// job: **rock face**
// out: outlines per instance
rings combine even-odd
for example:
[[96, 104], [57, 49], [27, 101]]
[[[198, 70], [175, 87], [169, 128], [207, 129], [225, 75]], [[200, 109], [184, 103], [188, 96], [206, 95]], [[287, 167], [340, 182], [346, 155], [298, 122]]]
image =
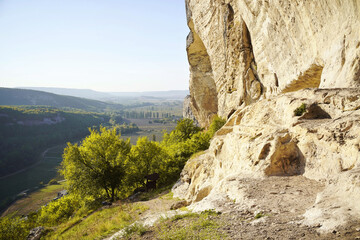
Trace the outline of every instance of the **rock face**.
[[192, 120], [193, 120], [196, 125], [199, 125], [197, 120], [193, 114], [192, 109], [190, 103], [191, 99], [190, 95], [189, 95], [185, 97], [183, 104], [183, 116], [184, 118], [188, 118]]
[[[360, 6], [360, 0], [339, 1], [323, 0], [316, 1], [220, 0], [186, 0], [187, 18], [190, 33], [187, 39], [187, 50], [191, 73], [190, 78], [190, 106], [200, 125], [207, 127], [213, 113], [228, 119], [224, 127], [220, 129], [212, 140], [209, 150], [202, 155], [188, 161], [181, 175], [181, 180], [173, 187], [174, 194], [192, 204], [193, 209], [219, 207], [224, 199], [232, 199], [246, 207], [251, 208], [257, 205], [256, 201], [248, 197], [242, 179], [268, 179], [274, 176], [299, 176], [324, 183], [312, 207], [303, 212], [303, 224], [321, 226], [321, 230], [330, 230], [352, 219], [360, 220], [360, 210], [358, 202], [360, 198]], [[306, 111], [296, 116], [293, 111], [306, 103]]]
[[[229, 198], [252, 206], [251, 202], [243, 200], [245, 194], [232, 182], [234, 178], [266, 178], [272, 176], [284, 176], [301, 175], [310, 179], [328, 181], [329, 184], [319, 196], [314, 206], [306, 216], [309, 216], [309, 222], [316, 224], [321, 223], [324, 229], [329, 229], [339, 224], [329, 220], [330, 212], [325, 220], [320, 212], [324, 212], [331, 206], [336, 205], [339, 212], [344, 214], [341, 218], [342, 223], [354, 216], [360, 217], [360, 210], [358, 202], [360, 198], [360, 135], [360, 89], [306, 89], [262, 100], [235, 111], [225, 125], [216, 134], [211, 143], [209, 150], [204, 154], [188, 161], [181, 175], [181, 182], [174, 189], [175, 195], [184, 197], [186, 201], [194, 203], [201, 201], [204, 207], [206, 201], [210, 202], [224, 195]], [[294, 116], [294, 110], [306, 103], [306, 111], [300, 116]]]
[[191, 105], [194, 113], [201, 125], [205, 126], [209, 123], [210, 115], [215, 114], [226, 117], [240, 106], [252, 103], [259, 99], [285, 92], [289, 92], [311, 87], [334, 88], [360, 87], [360, 0], [343, 1], [321, 0], [317, 1], [291, 0], [279, 1], [257, 0], [186, 0], [187, 18], [190, 33], [187, 39], [187, 50], [191, 73], [190, 80]]

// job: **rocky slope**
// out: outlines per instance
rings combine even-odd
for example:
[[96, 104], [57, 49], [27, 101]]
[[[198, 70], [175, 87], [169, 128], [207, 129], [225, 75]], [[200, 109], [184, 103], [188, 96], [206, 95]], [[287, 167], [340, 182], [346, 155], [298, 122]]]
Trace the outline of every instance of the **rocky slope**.
[[[232, 199], [245, 209], [254, 211], [262, 200], [250, 198], [242, 179], [254, 181], [266, 180], [273, 176], [301, 175], [305, 178], [320, 182], [325, 186], [318, 189], [316, 198], [310, 206], [299, 212], [302, 224], [320, 227], [322, 231], [332, 230], [353, 220], [360, 219], [360, 142], [360, 30], [360, 1], [318, 1], [216, 0], [186, 0], [187, 16], [190, 33], [187, 39], [187, 50], [191, 73], [190, 80], [190, 105], [195, 116], [202, 126], [208, 126], [213, 113], [228, 118], [226, 125], [218, 131], [206, 153], [188, 161], [181, 175], [181, 180], [174, 188], [175, 195], [184, 198], [195, 211], [210, 208], [221, 208], [226, 200]], [[306, 103], [306, 111], [295, 117], [294, 110]], [[270, 199], [267, 193], [260, 198]]]

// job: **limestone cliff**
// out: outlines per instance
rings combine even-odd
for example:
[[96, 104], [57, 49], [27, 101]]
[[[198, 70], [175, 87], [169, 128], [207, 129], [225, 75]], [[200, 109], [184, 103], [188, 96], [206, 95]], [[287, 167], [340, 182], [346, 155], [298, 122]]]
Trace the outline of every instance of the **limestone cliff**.
[[335, 88], [360, 87], [360, 0], [343, 1], [323, 0], [316, 1], [292, 0], [279, 1], [255, 0], [186, 0], [187, 20], [190, 31], [187, 41], [187, 50], [191, 73], [190, 80], [191, 104], [195, 115], [203, 126], [209, 123], [210, 115], [217, 113], [225, 118], [241, 105], [247, 105], [261, 98], [265, 98], [271, 95], [298, 90], [309, 87]]
[[[190, 105], [195, 116], [202, 126], [207, 126], [213, 114], [217, 114], [228, 119], [224, 127], [220, 129], [212, 140], [209, 150], [202, 155], [189, 160], [182, 173], [180, 182], [174, 187], [175, 196], [180, 196], [192, 204], [192, 209], [219, 207], [219, 199], [232, 199], [250, 209], [257, 205], [256, 201], [247, 197], [240, 179], [265, 179], [271, 176], [287, 176], [296, 175], [326, 183], [325, 188], [319, 192], [317, 199], [304, 215], [303, 223], [313, 225], [321, 224], [323, 230], [329, 230], [352, 219], [360, 220], [360, 210], [358, 202], [360, 198], [360, 98], [360, 0], [339, 1], [327, 0], [312, 1], [298, 0], [271, 1], [264, 0], [186, 0], [187, 20], [190, 31], [187, 41], [187, 50], [190, 67]], [[306, 111], [295, 117], [294, 110], [302, 105], [306, 104]]]

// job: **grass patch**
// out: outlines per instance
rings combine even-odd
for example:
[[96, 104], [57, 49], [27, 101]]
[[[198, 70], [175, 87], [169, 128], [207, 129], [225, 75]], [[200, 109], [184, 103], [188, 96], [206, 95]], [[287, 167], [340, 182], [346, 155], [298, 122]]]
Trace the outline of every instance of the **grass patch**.
[[[45, 238], [47, 239], [98, 239], [106, 237], [118, 231], [119, 230], [128, 226], [138, 219], [139, 214], [147, 210], [148, 207], [138, 203], [136, 204], [126, 204], [119, 206], [108, 208], [103, 209], [96, 211], [92, 214], [85, 218], [78, 217], [74, 218], [67, 222], [58, 226], [58, 227]], [[137, 230], [135, 228], [131, 231], [135, 231], [143, 232], [139, 226]]]
[[294, 111], [294, 115], [297, 116], [302, 116], [304, 112], [305, 114], [306, 110], [306, 104], [304, 103], [302, 103], [300, 107], [296, 108]]
[[267, 216], [262, 212], [257, 213], [254, 217], [256, 219], [263, 218], [261, 217]]
[[216, 216], [221, 214], [212, 210], [208, 210], [199, 214], [197, 213], [188, 213], [181, 215], [176, 215], [169, 219], [165, 220], [157, 227], [156, 231], [157, 235], [157, 239], [175, 240], [196, 239], [223, 239], [227, 237], [224, 234], [217, 231], [217, 229], [222, 225], [216, 220]]
[[200, 214], [193, 213], [189, 212], [191, 213], [179, 214], [178, 214], [172, 217], [171, 220], [171, 221], [175, 221], [186, 218], [190, 218], [198, 216]]
[[136, 223], [129, 226], [125, 227], [124, 232], [124, 236], [125, 238], [129, 238], [131, 236], [135, 235], [142, 236], [147, 232], [147, 228], [141, 224]]
[[173, 198], [173, 192], [171, 191], [170, 190], [167, 194], [160, 196], [160, 199], [167, 200], [172, 200]]
[[182, 207], [178, 209], [181, 211], [188, 211], [190, 210], [186, 207]]

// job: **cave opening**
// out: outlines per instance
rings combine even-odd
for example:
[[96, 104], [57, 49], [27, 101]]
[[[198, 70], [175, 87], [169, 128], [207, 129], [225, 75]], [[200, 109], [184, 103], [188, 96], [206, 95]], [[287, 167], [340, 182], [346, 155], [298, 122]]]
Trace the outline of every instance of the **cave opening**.
[[323, 68], [324, 67], [316, 64], [312, 64], [307, 70], [298, 77], [298, 79], [294, 80], [289, 84], [285, 86], [285, 88], [281, 91], [284, 93], [297, 91], [306, 88], [318, 88], [320, 84], [321, 80], [321, 76]]

